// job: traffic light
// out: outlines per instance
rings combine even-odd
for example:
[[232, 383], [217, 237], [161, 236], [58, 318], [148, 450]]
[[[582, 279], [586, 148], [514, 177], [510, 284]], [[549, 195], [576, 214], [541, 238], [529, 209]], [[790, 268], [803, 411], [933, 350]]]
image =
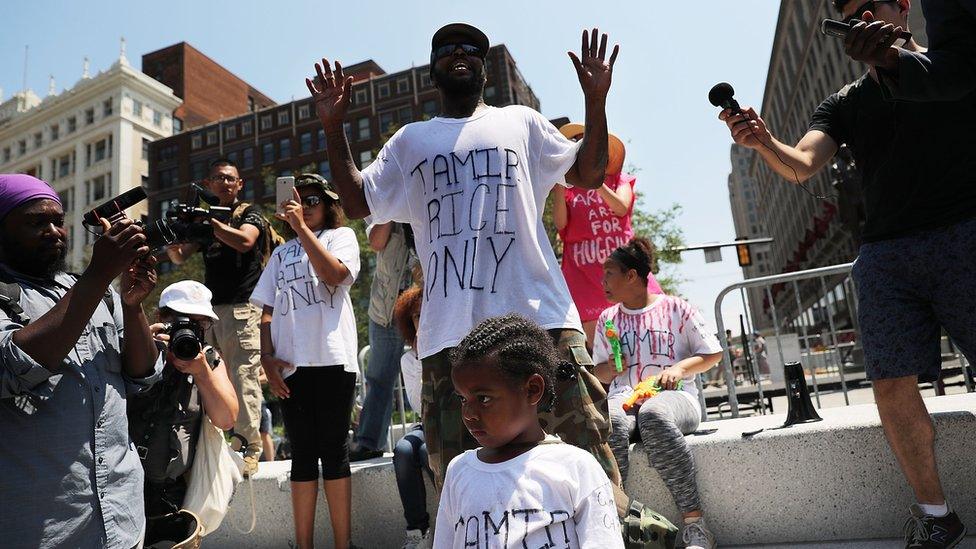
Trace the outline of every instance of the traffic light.
[[[748, 244], [736, 244], [736, 250], [739, 267], [747, 267], [752, 265], [752, 261], [751, 252], [750, 248]], [[746, 240], [743, 238], [737, 238], [737, 240]]]

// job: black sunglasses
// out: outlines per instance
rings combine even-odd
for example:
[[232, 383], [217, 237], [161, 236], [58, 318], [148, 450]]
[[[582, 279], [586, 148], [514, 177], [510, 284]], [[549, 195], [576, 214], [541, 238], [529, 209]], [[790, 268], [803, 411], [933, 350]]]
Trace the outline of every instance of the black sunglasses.
[[463, 50], [465, 54], [484, 58], [482, 50], [477, 46], [465, 43], [457, 43], [455, 44], [446, 44], [439, 46], [433, 50], [432, 57], [436, 60], [451, 55], [459, 48]]
[[322, 203], [323, 199], [316, 195], [311, 195], [304, 197], [301, 201], [304, 206], [310, 207], [314, 207]]
[[898, 0], [869, 0], [863, 4], [853, 12], [851, 16], [850, 16], [841, 21], [849, 26], [853, 20], [857, 19], [859, 20], [866, 11], [874, 12], [877, 4], [896, 2]]

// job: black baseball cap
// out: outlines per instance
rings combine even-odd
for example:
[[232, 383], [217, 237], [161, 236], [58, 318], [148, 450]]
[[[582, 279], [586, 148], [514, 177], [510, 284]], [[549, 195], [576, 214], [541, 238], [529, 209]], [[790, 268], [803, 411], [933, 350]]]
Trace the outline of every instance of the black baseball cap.
[[431, 45], [432, 52], [438, 47], [445, 44], [448, 37], [455, 36], [463, 36], [471, 40], [471, 44], [479, 47], [486, 56], [490, 45], [487, 35], [479, 29], [467, 23], [452, 23], [442, 27], [433, 34]]
[[339, 201], [339, 196], [333, 189], [330, 183], [323, 177], [318, 174], [312, 173], [301, 173], [296, 179], [295, 186], [296, 188], [304, 186], [314, 186], [318, 188], [327, 196], [334, 200]]

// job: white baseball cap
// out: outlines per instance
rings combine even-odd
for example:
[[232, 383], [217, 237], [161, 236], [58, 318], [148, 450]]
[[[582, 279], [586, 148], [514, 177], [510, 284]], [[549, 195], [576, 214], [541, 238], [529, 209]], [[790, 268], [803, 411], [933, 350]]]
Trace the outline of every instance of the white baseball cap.
[[211, 304], [212, 292], [202, 284], [191, 280], [183, 280], [167, 286], [160, 295], [159, 308], [168, 308], [176, 312], [189, 315], [202, 315], [218, 320]]

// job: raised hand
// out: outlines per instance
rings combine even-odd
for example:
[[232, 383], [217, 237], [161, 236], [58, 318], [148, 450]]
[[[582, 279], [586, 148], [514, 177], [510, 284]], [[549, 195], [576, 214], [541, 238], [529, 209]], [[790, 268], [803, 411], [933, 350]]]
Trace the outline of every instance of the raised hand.
[[157, 278], [155, 267], [157, 260], [153, 255], [147, 255], [133, 262], [128, 269], [122, 273], [120, 284], [120, 296], [123, 303], [129, 306], [135, 306], [141, 304], [156, 286]]
[[275, 217], [287, 223], [297, 233], [305, 226], [304, 215], [304, 210], [301, 201], [301, 197], [296, 189], [292, 188], [293, 194], [293, 198], [289, 200], [282, 202], [279, 206], [281, 213], [276, 213]]
[[580, 84], [586, 98], [606, 98], [611, 84], [613, 68], [617, 56], [619, 52], [619, 45], [614, 45], [610, 58], [606, 61], [606, 53], [608, 42], [607, 34], [600, 35], [598, 29], [594, 28], [591, 33], [584, 29], [582, 35], [581, 53], [579, 57], [574, 52], [568, 52], [576, 70]]
[[315, 67], [318, 81], [318, 85], [310, 79], [306, 77], [306, 83], [314, 102], [317, 115], [324, 126], [341, 126], [345, 119], [346, 113], [351, 102], [351, 87], [353, 78], [344, 76], [341, 64], [337, 61], [334, 63], [335, 71], [331, 69], [327, 59], [323, 58], [320, 64], [316, 62]]
[[726, 109], [720, 112], [719, 119], [726, 122], [735, 143], [753, 149], [772, 146], [772, 137], [762, 118], [750, 107], [743, 107], [739, 113]]
[[146, 243], [146, 237], [143, 228], [126, 218], [111, 225], [105, 218], [99, 218], [104, 233], [97, 238], [92, 247], [92, 257], [88, 268], [94, 273], [109, 280], [113, 280], [122, 273], [130, 268], [138, 257], [146, 255], [150, 251]]
[[845, 53], [854, 60], [863, 62], [873, 66], [890, 69], [897, 65], [898, 59], [898, 50], [892, 46], [898, 39], [903, 30], [902, 27], [879, 20], [875, 20], [874, 15], [870, 11], [863, 13], [863, 21], [854, 26], [847, 34], [844, 45]]

